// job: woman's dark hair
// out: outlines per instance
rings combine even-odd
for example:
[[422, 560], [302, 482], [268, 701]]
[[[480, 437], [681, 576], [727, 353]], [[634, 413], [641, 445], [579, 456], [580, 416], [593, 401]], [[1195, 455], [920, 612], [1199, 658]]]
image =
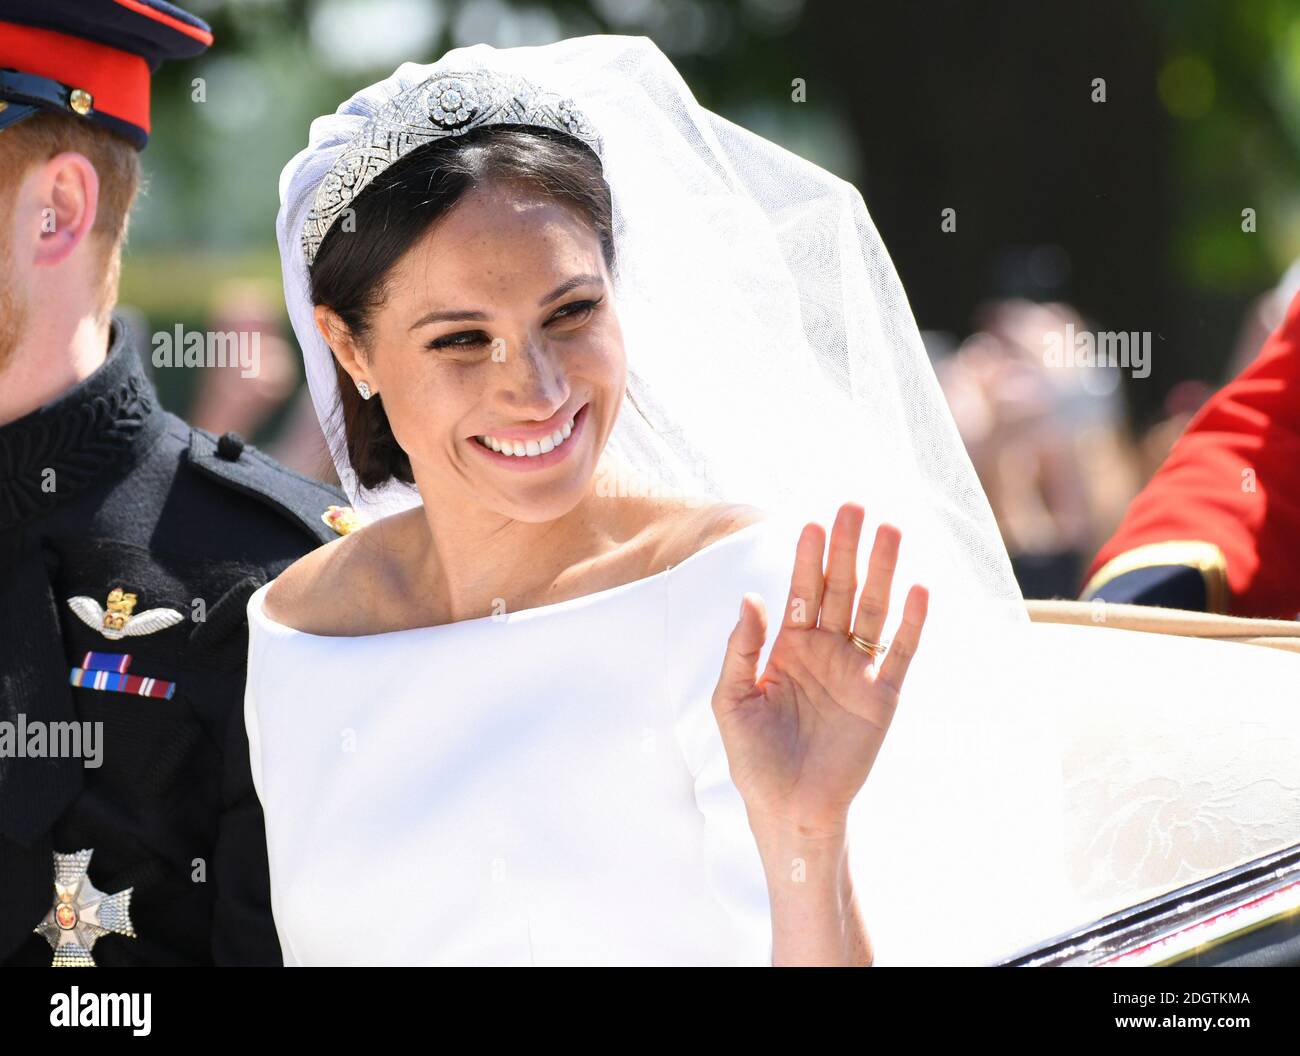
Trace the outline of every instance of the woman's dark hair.
[[[322, 241], [309, 272], [312, 304], [331, 307], [359, 342], [367, 341], [373, 312], [385, 302], [389, 274], [405, 253], [471, 189], [497, 181], [525, 185], [579, 210], [598, 237], [607, 267], [613, 275], [616, 266], [610, 193], [596, 154], [579, 140], [542, 127], [497, 125], [478, 128], [464, 135], [441, 138], [410, 153], [383, 172], [351, 203], [350, 223], [337, 222]], [[342, 419], [350, 462], [362, 488], [375, 488], [393, 478], [414, 484], [410, 460], [394, 438], [380, 394], [363, 401], [348, 374], [335, 360]]]

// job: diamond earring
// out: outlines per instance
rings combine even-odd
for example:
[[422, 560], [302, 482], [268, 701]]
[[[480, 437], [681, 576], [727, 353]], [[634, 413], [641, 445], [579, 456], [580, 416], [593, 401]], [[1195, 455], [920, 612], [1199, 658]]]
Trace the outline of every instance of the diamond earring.
[[371, 398], [371, 391], [368, 383], [364, 381], [357, 382], [357, 388], [359, 393], [364, 400], [367, 400]]

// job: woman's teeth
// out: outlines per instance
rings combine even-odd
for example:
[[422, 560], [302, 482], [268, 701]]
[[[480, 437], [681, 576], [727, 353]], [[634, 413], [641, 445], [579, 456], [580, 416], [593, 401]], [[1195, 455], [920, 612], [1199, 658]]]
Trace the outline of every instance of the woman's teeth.
[[517, 457], [535, 457], [550, 452], [564, 443], [571, 434], [574, 422], [573, 418], [553, 433], [538, 440], [523, 441], [498, 439], [489, 435], [477, 436], [477, 441], [492, 450], [502, 454]]

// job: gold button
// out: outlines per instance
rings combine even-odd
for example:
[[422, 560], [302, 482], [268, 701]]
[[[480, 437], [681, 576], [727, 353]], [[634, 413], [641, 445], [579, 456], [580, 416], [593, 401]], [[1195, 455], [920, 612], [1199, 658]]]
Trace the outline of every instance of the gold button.
[[9, 104], [8, 101], [0, 100], [0, 113], [4, 112], [8, 108]]
[[69, 100], [70, 107], [78, 114], [83, 115], [89, 113], [93, 105], [93, 96], [88, 92], [80, 88], [72, 90]]

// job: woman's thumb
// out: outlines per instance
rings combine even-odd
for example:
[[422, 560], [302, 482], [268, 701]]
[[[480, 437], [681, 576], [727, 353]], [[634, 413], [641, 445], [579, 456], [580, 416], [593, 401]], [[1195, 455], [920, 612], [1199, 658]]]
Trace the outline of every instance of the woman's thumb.
[[738, 620], [728, 639], [721, 672], [713, 700], [715, 710], [724, 711], [734, 706], [753, 691], [757, 678], [757, 666], [766, 636], [767, 621], [764, 603], [758, 594], [746, 593], [742, 598]]

